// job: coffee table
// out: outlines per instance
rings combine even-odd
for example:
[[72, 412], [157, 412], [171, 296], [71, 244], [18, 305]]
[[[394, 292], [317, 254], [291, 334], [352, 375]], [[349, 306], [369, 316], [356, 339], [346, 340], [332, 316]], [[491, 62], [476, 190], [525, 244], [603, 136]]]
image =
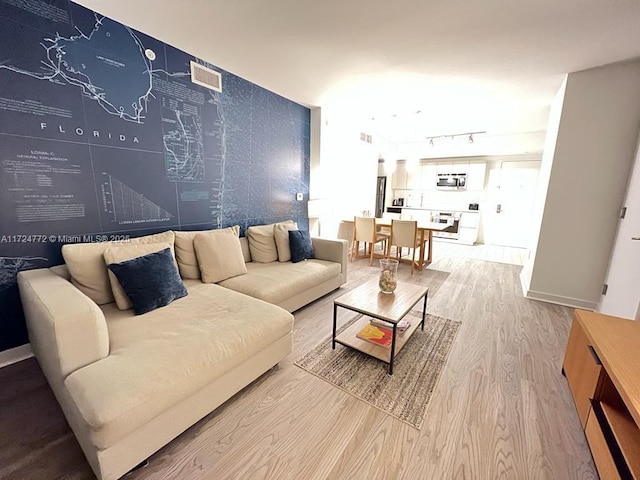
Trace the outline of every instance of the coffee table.
[[[424, 330], [428, 293], [428, 287], [399, 282], [394, 294], [384, 294], [380, 292], [377, 278], [367, 282], [334, 300], [333, 319], [332, 349], [336, 349], [336, 343], [355, 349], [389, 364], [389, 375], [393, 374], [394, 358], [401, 350], [419, 325]], [[369, 316], [387, 322], [393, 331], [392, 343], [389, 349], [356, 337], [357, 333], [370, 322]], [[397, 325], [421, 299], [423, 299], [422, 322], [413, 322], [402, 335], [397, 335]], [[337, 336], [337, 312], [338, 306], [364, 315]]]

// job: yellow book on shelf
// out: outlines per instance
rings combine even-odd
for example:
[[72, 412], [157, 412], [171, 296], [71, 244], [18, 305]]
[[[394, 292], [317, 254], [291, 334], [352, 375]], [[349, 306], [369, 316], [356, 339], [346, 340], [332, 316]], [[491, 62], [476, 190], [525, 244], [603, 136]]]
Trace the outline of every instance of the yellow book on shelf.
[[373, 325], [371, 324], [366, 324], [356, 335], [357, 337], [383, 347], [388, 348], [391, 346], [392, 340], [392, 332], [390, 329]]

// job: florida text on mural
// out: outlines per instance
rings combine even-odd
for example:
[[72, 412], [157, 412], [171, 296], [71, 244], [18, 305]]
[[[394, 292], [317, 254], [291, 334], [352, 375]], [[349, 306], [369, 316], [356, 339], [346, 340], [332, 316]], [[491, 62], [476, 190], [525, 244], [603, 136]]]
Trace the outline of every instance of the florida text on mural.
[[[87, 134], [96, 138], [101, 138], [116, 139], [122, 142], [126, 142], [128, 139], [126, 135], [122, 134], [112, 134], [112, 132], [101, 132], [98, 130], [92, 130]], [[76, 135], [82, 137], [87, 133], [84, 129], [80, 127], [76, 127], [73, 131]], [[63, 125], [57, 125], [56, 131], [62, 134], [68, 134], [67, 130], [65, 129]], [[40, 130], [46, 130], [50, 128], [46, 122], [40, 122]], [[129, 137], [129, 139], [132, 143], [139, 143], [139, 140], [137, 136]]]

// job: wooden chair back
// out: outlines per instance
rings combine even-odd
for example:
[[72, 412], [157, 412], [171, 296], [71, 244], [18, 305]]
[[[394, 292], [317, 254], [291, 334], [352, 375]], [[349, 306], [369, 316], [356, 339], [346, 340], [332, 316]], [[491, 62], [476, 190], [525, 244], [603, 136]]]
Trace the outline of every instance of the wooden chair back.
[[340, 239], [347, 240], [348, 244], [348, 254], [350, 257], [354, 239], [354, 229], [355, 227], [353, 222], [341, 221], [338, 228], [337, 238]]
[[376, 230], [375, 217], [354, 217], [354, 223], [355, 229], [353, 237], [355, 241], [375, 242]]
[[416, 244], [417, 226], [417, 221], [413, 220], [398, 220], [392, 219], [391, 226], [391, 233], [390, 244], [399, 247], [415, 248]]

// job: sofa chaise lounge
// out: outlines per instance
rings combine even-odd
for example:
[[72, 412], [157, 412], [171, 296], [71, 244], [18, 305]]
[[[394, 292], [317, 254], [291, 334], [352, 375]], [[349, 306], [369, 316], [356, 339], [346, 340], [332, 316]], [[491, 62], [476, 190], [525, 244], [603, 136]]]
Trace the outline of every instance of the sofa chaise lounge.
[[134, 243], [175, 247], [176, 259], [187, 294], [162, 307], [141, 315], [135, 315], [131, 309], [121, 309], [104, 284], [109, 281], [103, 257], [110, 244], [73, 245], [65, 255], [65, 265], [19, 272], [18, 281], [32, 349], [77, 439], [97, 477], [102, 480], [119, 478], [286, 357], [292, 350], [293, 311], [346, 283], [347, 243], [341, 240], [312, 239], [316, 258], [294, 263], [290, 261], [255, 262], [251, 258], [251, 237], [238, 239], [247, 272], [215, 283], [204, 283], [202, 279], [189, 278], [190, 256], [180, 249], [188, 244], [189, 233], [165, 232], [160, 234], [134, 239]]

